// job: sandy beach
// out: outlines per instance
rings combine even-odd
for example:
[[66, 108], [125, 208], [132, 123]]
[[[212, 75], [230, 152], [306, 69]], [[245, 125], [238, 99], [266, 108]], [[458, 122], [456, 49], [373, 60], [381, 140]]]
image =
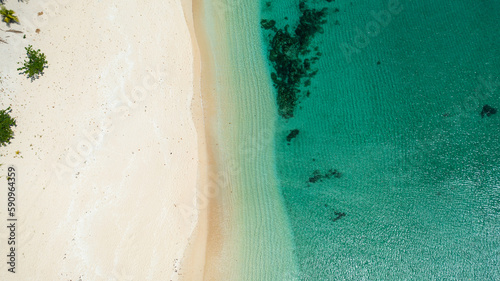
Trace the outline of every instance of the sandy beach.
[[[0, 103], [2, 110], [11, 105], [16, 122], [15, 137], [9, 145], [1, 148], [1, 185], [7, 186], [6, 175], [8, 166], [15, 166], [17, 187], [16, 274], [9, 273], [3, 260], [0, 272], [0, 280], [177, 280], [190, 273], [185, 256], [197, 261], [194, 271], [201, 272], [204, 257], [194, 253], [204, 253], [204, 224], [199, 224], [197, 190], [202, 185], [204, 174], [202, 167], [207, 162], [204, 139], [204, 123], [198, 71], [201, 67], [194, 38], [190, 1], [156, 1], [140, 4], [131, 0], [115, 1], [72, 2], [64, 0], [49, 0], [41, 3], [8, 1], [6, 7], [15, 10], [21, 24], [1, 24], [0, 37], [7, 43], [0, 43], [2, 62], [0, 66]], [[46, 53], [49, 66], [42, 77], [32, 82], [16, 70], [18, 62], [24, 59], [27, 44]], [[7, 229], [3, 226], [0, 231], [1, 243], [0, 252], [5, 259], [7, 252]], [[6, 222], [6, 192], [1, 192], [0, 217]], [[6, 32], [14, 29], [23, 33]]]

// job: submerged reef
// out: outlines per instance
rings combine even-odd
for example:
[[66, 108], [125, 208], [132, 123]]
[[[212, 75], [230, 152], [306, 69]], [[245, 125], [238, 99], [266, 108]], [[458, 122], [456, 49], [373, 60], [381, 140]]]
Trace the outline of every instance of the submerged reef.
[[485, 114], [488, 118], [489, 117], [492, 115], [497, 113], [497, 109], [494, 108], [488, 105], [484, 105], [481, 112], [481, 117], [484, 118]]
[[340, 219], [345, 216], [346, 216], [346, 214], [342, 212], [335, 211], [334, 213], [335, 217], [333, 218], [332, 219], [333, 223], [334, 222]]
[[272, 20], [267, 20], [263, 19], [262, 21], [261, 19], [261, 27], [267, 30], [268, 29], [274, 29], [272, 30], [277, 31], [276, 27], [275, 29], [276, 21]]
[[313, 174], [309, 179], [308, 181], [311, 183], [314, 183], [318, 181], [322, 181], [322, 179], [330, 179], [332, 176], [336, 178], [340, 178], [342, 177], [342, 173], [335, 169], [330, 169], [329, 171], [324, 174], [320, 174], [322, 173], [318, 170], [314, 170]]
[[311, 42], [315, 35], [319, 33], [323, 33], [322, 25], [326, 23], [327, 7], [320, 10], [306, 8], [306, 0], [300, 0], [299, 7], [301, 14], [298, 23], [294, 30], [290, 31], [290, 26], [286, 25], [282, 28], [276, 28], [276, 21], [265, 19], [261, 20], [261, 27], [270, 32], [269, 37], [269, 49], [268, 58], [274, 70], [270, 75], [277, 93], [278, 112], [280, 116], [286, 119], [293, 117], [301, 91], [301, 85], [307, 88], [311, 83], [311, 77], [317, 74], [318, 70], [314, 70], [310, 67], [318, 60], [321, 55], [317, 48], [311, 48]]
[[[335, 222], [346, 216], [346, 213], [334, 210], [333, 211], [333, 215], [335, 216], [328, 215], [331, 221], [334, 222]], [[329, 208], [328, 204], [324, 204], [324, 207], [328, 209], [332, 209], [331, 207]], [[329, 210], [327, 210], [327, 214], [331, 214]]]
[[295, 130], [291, 130], [289, 134], [288, 134], [286, 138], [287, 142], [289, 142], [293, 139], [299, 134], [299, 130], [297, 129], [293, 129]]

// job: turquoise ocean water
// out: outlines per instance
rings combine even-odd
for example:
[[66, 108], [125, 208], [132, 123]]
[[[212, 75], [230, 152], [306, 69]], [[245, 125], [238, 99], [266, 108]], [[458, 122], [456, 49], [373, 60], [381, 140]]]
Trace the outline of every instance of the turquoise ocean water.
[[[304, 2], [310, 9], [328, 7], [321, 32], [315, 34], [309, 45], [317, 59], [311, 68], [319, 70], [306, 87], [302, 82], [297, 105], [291, 118], [279, 117], [276, 128], [275, 150], [279, 182], [292, 229], [296, 257], [300, 268], [299, 280], [500, 280], [500, 113], [482, 117], [480, 113], [485, 104], [500, 110], [500, 1], [433, 0], [409, 1], [370, 0], [360, 1], [336, 0], [330, 2], [309, 0]], [[300, 17], [299, 0], [267, 1], [261, 1], [261, 19], [276, 20], [276, 29], [288, 24], [291, 31], [296, 27]], [[262, 29], [264, 48], [268, 51], [274, 31]], [[269, 73], [276, 72], [269, 61]]]

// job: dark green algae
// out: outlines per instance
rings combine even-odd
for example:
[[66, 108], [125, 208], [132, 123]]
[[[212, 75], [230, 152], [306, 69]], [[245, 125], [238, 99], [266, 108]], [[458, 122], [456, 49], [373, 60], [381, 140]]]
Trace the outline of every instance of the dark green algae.
[[[318, 60], [321, 55], [318, 51], [318, 47], [312, 48], [311, 43], [315, 35], [323, 33], [322, 25], [326, 23], [327, 7], [320, 10], [308, 8], [305, 0], [299, 2], [299, 9], [301, 14], [295, 28], [292, 31], [288, 24], [281, 28], [277, 28], [275, 20], [262, 19], [261, 23], [261, 27], [269, 32], [268, 36], [269, 40], [269, 47], [268, 58], [274, 70], [270, 75], [277, 93], [277, 97], [278, 112], [280, 116], [286, 119], [290, 118], [294, 116], [294, 112], [303, 91], [303, 87], [308, 87], [311, 83], [311, 78], [317, 74], [318, 70], [312, 68], [313, 64]], [[308, 93], [304, 96], [309, 96], [309, 91], [304, 91]]]

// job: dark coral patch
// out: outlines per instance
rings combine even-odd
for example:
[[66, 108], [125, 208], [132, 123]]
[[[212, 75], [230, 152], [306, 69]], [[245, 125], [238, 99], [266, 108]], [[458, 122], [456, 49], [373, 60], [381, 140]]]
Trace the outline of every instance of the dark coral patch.
[[497, 113], [497, 109], [494, 108], [488, 105], [484, 105], [481, 112], [481, 116], [484, 118], [485, 114], [488, 118], [489, 117], [492, 115]]
[[291, 132], [287, 135], [286, 140], [289, 142], [293, 139], [299, 134], [299, 130], [297, 129], [293, 129], [295, 130], [291, 130]]
[[268, 58], [275, 71], [271, 75], [273, 84], [277, 91], [277, 96], [278, 112], [280, 116], [286, 119], [294, 116], [294, 111], [297, 106], [300, 93], [301, 84], [307, 87], [311, 84], [311, 79], [318, 71], [311, 69], [311, 64], [316, 62], [321, 54], [316, 46], [316, 56], [312, 57], [310, 53], [312, 52], [310, 45], [313, 38], [317, 33], [323, 33], [322, 25], [326, 23], [325, 17], [327, 12], [327, 7], [320, 10], [314, 9], [308, 9], [304, 0], [299, 2], [300, 15], [299, 22], [294, 31], [289, 31], [289, 25], [279, 29], [275, 26], [276, 22], [273, 20], [261, 20], [262, 29], [271, 30], [275, 33], [270, 36], [270, 47]]
[[333, 223], [334, 222], [340, 219], [345, 216], [346, 216], [346, 214], [342, 212], [335, 211], [334, 213], [335, 217], [333, 218], [332, 219]]
[[323, 179], [329, 179], [333, 177], [336, 178], [340, 178], [342, 177], [342, 173], [341, 173], [336, 169], [330, 169], [324, 174], [321, 173], [320, 170], [316, 170], [314, 171], [312, 176], [311, 177], [310, 176], [308, 181], [311, 183], [314, 183]]

